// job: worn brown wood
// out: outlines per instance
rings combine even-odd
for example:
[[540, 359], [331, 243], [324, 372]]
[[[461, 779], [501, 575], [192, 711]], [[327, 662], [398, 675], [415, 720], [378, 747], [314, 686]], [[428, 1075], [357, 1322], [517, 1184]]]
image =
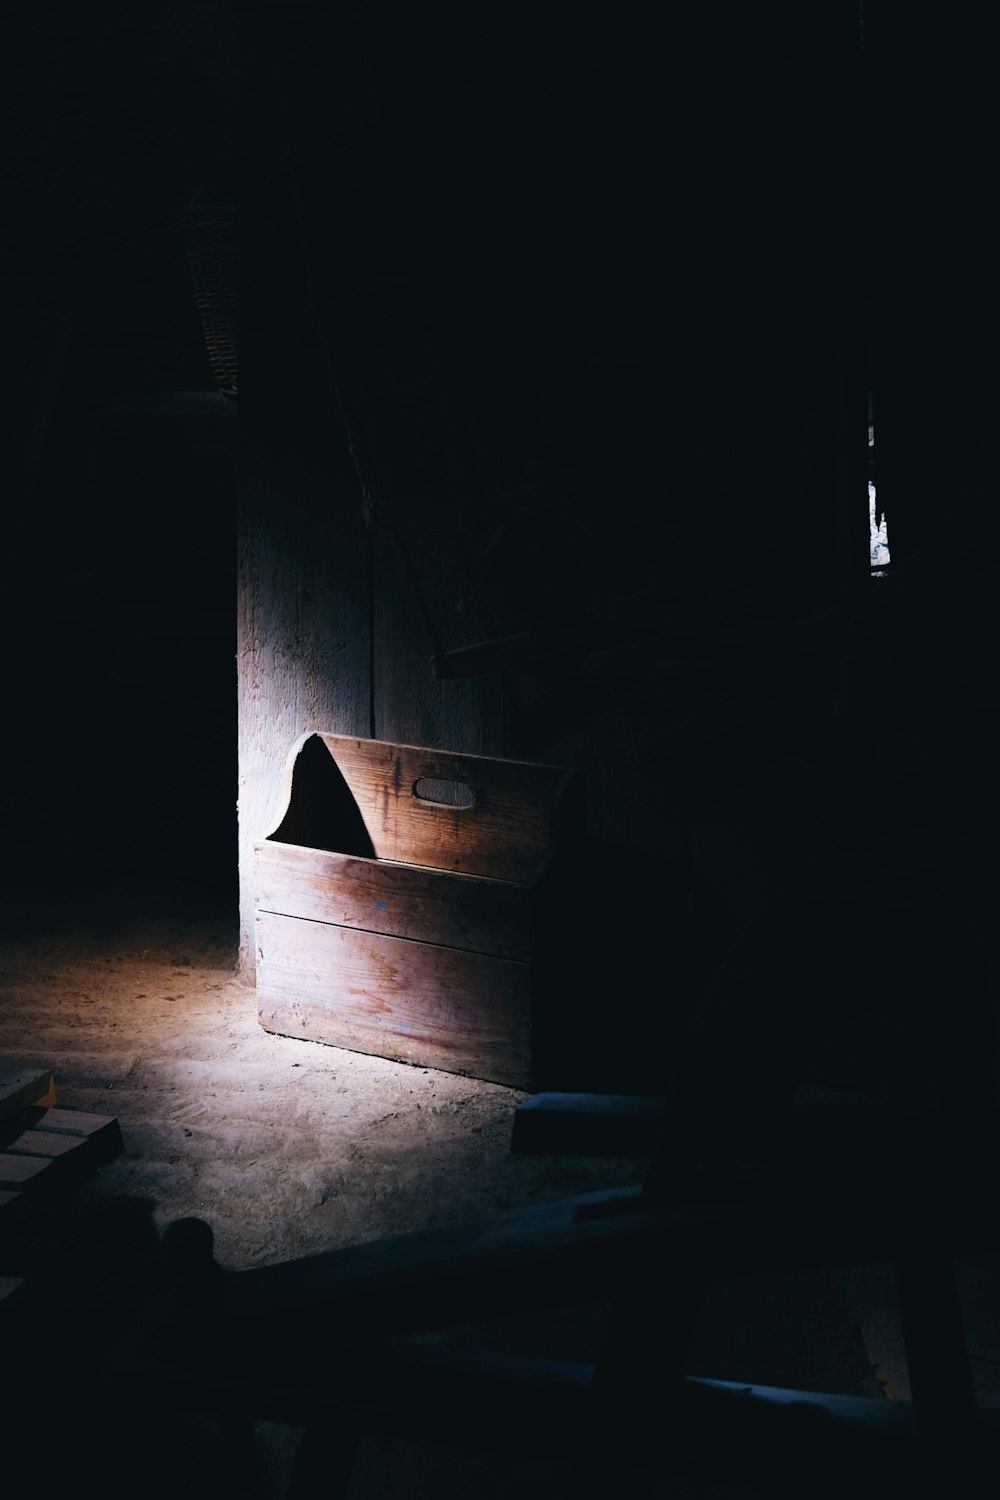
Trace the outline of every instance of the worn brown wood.
[[530, 954], [530, 896], [525, 888], [485, 878], [462, 876], [384, 860], [372, 860], [265, 840], [256, 845], [256, 904], [258, 910], [328, 923], [527, 962]]
[[[563, 767], [461, 754], [408, 745], [323, 734], [323, 738], [358, 805], [377, 857], [501, 880], [528, 882], [538, 877], [552, 844], [561, 801], [573, 778], [573, 772]], [[423, 778], [468, 785], [473, 805], [459, 807], [419, 798], [414, 789]]]
[[413, 1063], [461, 1072], [514, 1087], [526, 1087], [530, 1076], [530, 987], [528, 966], [495, 957], [264, 913], [259, 913], [257, 987], [260, 1018], [266, 1029]]
[[[473, 753], [503, 754], [504, 688], [499, 675], [462, 681], [440, 679], [431, 660], [492, 633], [491, 603], [473, 569], [476, 544], [470, 532], [475, 485], [456, 420], [457, 409], [439, 353], [438, 336], [416, 279], [399, 285], [390, 308], [382, 291], [359, 320], [364, 362], [370, 369], [367, 398], [378, 434], [376, 489], [384, 521], [372, 530], [372, 600], [373, 736], [391, 741], [444, 746]], [[392, 353], [405, 329], [409, 371], [402, 382], [394, 371]]]
[[28, 1106], [35, 1105], [49, 1105], [55, 1103], [55, 1082], [53, 1072], [49, 1069], [17, 1069], [0, 1071], [0, 1119], [8, 1118]]
[[[253, 971], [253, 846], [272, 826], [286, 792], [285, 773], [289, 749], [303, 732], [319, 724], [350, 735], [371, 733], [369, 539], [360, 522], [361, 495], [344, 436], [338, 426], [336, 401], [320, 345], [271, 309], [255, 314], [255, 294], [274, 277], [291, 286], [301, 274], [300, 247], [274, 231], [276, 223], [288, 221], [295, 208], [261, 188], [240, 205], [249, 251], [240, 264], [246, 279], [245, 314], [254, 329], [243, 356], [247, 371], [242, 402], [237, 631], [238, 689], [238, 783], [240, 876], [241, 963]], [[270, 117], [267, 97], [261, 97], [258, 125], [265, 140], [280, 132], [281, 122]]]
[[535, 996], [552, 982], [551, 950], [562, 883], [555, 853], [580, 811], [577, 777], [572, 770], [329, 734], [304, 735], [290, 765], [288, 806], [272, 836], [256, 844], [257, 982], [260, 1019], [267, 1029], [529, 1088], [548, 1033], [536, 1024]]
[[[476, 753], [501, 754], [504, 748], [504, 691], [500, 675], [460, 678], [439, 676], [432, 662], [435, 654], [471, 645], [487, 631], [481, 619], [462, 616], [457, 606], [468, 581], [455, 532], [397, 534], [386, 528], [378, 528], [374, 535], [373, 672], [376, 734], [384, 739], [441, 745]], [[429, 612], [436, 642], [422, 613], [422, 606]]]
[[53, 1108], [36, 1108], [26, 1112], [23, 1118], [24, 1124], [34, 1132], [86, 1138], [97, 1160], [108, 1160], [122, 1151], [123, 1143], [118, 1118], [90, 1112]]

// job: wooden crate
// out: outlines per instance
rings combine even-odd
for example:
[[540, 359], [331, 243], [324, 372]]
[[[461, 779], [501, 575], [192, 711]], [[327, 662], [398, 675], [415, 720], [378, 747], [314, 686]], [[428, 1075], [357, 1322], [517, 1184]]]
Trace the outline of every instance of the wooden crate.
[[580, 820], [580, 781], [572, 770], [328, 734], [307, 735], [291, 758], [287, 810], [272, 833], [254, 846], [259, 1020], [267, 1030], [523, 1088], [531, 1087], [537, 1071], [540, 1009], [556, 965], [569, 871]]

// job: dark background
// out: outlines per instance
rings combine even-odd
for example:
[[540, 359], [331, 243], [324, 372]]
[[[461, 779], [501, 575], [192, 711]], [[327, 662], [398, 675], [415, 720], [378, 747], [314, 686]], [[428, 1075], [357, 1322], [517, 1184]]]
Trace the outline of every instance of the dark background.
[[[990, 212], [993, 118], [988, 27], [968, 5], [926, 19], [905, 5], [866, 4], [864, 65], [858, 53], [858, 6], [702, 6], [587, 12], [260, 4], [30, 6], [4, 46], [3, 543], [5, 887], [71, 893], [83, 881], [191, 871], [191, 838], [199, 840], [198, 881], [224, 904], [235, 899], [235, 406], [215, 397], [183, 245], [184, 211], [196, 191], [247, 204], [268, 232], [240, 249], [244, 329], [304, 317], [304, 282], [294, 267], [304, 226], [312, 251], [313, 300], [330, 313], [357, 276], [420, 278], [451, 390], [468, 391], [518, 483], [544, 471], [554, 448], [592, 476], [578, 504], [592, 598], [626, 602], [657, 630], [660, 601], [682, 598], [712, 631], [782, 624], [849, 601], [863, 645], [844, 679], [827, 658], [795, 665], [803, 694], [788, 706], [785, 665], [749, 680], [775, 737], [807, 737], [820, 759], [837, 760], [842, 744], [823, 707], [849, 684], [857, 723], [883, 712], [889, 745], [916, 734], [920, 754], [880, 757], [874, 731], [844, 774], [843, 805], [877, 785], [880, 819], [980, 826], [992, 819], [993, 400], [998, 317]], [[894, 578], [868, 583], [864, 511], [843, 506], [844, 473], [863, 474], [867, 389], [875, 389], [880, 498], [888, 508]], [[704, 529], [690, 498], [707, 435], [719, 469]], [[546, 408], [537, 397], [540, 354], [554, 395]], [[362, 379], [346, 392], [364, 423]], [[579, 541], [554, 534], [553, 553]]]

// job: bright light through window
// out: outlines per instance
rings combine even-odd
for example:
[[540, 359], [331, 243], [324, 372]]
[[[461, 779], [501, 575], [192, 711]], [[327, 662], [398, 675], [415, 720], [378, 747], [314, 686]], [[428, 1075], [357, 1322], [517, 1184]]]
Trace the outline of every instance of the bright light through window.
[[870, 561], [872, 577], [884, 577], [890, 560], [887, 531], [887, 522], [884, 512], [877, 520], [876, 497], [876, 489], [874, 477], [874, 426], [872, 414], [871, 398], [869, 395], [869, 414], [868, 437], [869, 459], [868, 493], [870, 528]]

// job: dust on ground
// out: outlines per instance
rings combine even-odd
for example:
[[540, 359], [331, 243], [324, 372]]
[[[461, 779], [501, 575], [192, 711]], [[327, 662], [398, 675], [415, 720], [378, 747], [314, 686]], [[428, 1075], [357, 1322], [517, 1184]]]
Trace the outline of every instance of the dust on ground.
[[237, 972], [236, 926], [224, 918], [163, 899], [162, 910], [125, 891], [63, 911], [9, 910], [0, 959], [0, 1054], [8, 1067], [53, 1067], [59, 1106], [118, 1116], [125, 1150], [82, 1188], [83, 1197], [137, 1196], [151, 1201], [158, 1228], [187, 1214], [205, 1218], [215, 1231], [217, 1259], [228, 1269], [239, 1269], [471, 1217], [553, 1195], [636, 1180], [641, 1163], [511, 1155], [513, 1112], [525, 1095], [504, 1086], [267, 1033], [258, 1023], [252, 981]]
[[[478, 1216], [543, 1199], [639, 1179], [642, 1163], [513, 1155], [510, 1148], [514, 1110], [525, 1095], [503, 1086], [267, 1033], [258, 1025], [253, 984], [238, 972], [236, 919], [190, 902], [185, 893], [120, 889], [61, 906], [8, 903], [0, 937], [0, 1060], [4, 1068], [53, 1068], [59, 1106], [118, 1117], [125, 1150], [74, 1188], [71, 1208], [53, 1220], [65, 1240], [77, 1236], [88, 1253], [88, 1288], [53, 1314], [49, 1361], [73, 1386], [94, 1369], [100, 1347], [122, 1334], [143, 1298], [150, 1223], [159, 1235], [175, 1219], [195, 1215], [211, 1224], [219, 1264], [235, 1271]], [[551, 1493], [552, 1467], [378, 1440], [363, 1443], [351, 1483], [349, 1500], [483, 1495]], [[147, 1493], [167, 1461], [191, 1500], [246, 1500], [248, 1492], [218, 1436], [197, 1423], [167, 1421], [154, 1439], [142, 1483]], [[588, 1359], [599, 1331], [592, 1320], [557, 1320], [519, 1330], [516, 1320], [477, 1332], [502, 1345], [526, 1337], [541, 1351]], [[253, 1430], [255, 1500], [281, 1500], [301, 1432], [258, 1422]], [[117, 1497], [109, 1452], [88, 1430], [62, 1440], [82, 1455], [66, 1477], [78, 1491], [85, 1470], [102, 1497]], [[92, 1288], [103, 1262], [108, 1268], [101, 1297]], [[30, 1329], [25, 1340], [32, 1365], [38, 1354]]]

